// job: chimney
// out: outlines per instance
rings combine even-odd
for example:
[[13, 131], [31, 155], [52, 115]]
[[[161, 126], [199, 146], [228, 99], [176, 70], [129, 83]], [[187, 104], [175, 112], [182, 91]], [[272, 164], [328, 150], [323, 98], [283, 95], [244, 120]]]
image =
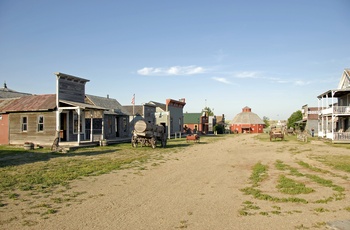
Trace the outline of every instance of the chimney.
[[107, 94], [107, 99], [109, 99], [109, 94]]

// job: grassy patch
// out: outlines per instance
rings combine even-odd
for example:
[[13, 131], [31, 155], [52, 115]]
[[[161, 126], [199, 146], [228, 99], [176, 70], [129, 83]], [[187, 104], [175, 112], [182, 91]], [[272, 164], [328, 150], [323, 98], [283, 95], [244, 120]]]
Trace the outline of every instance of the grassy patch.
[[350, 156], [348, 155], [324, 155], [326, 156], [321, 156], [313, 157], [317, 160], [325, 164], [326, 165], [330, 166], [335, 169], [347, 172], [350, 172]]
[[252, 174], [250, 178], [251, 182], [252, 182], [253, 186], [257, 186], [260, 182], [267, 178], [267, 174], [268, 166], [261, 164], [261, 162], [260, 162], [255, 165], [254, 165]]
[[305, 184], [301, 183], [286, 177], [287, 176], [281, 175], [280, 175], [277, 186], [276, 186], [280, 192], [287, 194], [293, 195], [302, 194], [308, 194], [314, 192], [314, 189], [305, 187]]

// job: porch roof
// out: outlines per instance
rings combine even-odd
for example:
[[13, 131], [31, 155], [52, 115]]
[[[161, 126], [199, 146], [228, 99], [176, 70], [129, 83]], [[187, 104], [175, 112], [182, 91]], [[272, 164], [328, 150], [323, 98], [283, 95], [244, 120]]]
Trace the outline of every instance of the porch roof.
[[76, 107], [83, 109], [87, 109], [102, 110], [107, 110], [109, 109], [105, 108], [89, 104], [85, 103], [73, 102], [74, 101], [59, 100], [60, 103], [63, 103], [71, 106]]
[[331, 99], [332, 95], [332, 92], [334, 92], [334, 96], [332, 97], [340, 97], [347, 94], [350, 94], [350, 88], [347, 88], [343, 89], [337, 89], [329, 90], [323, 93], [316, 97], [320, 99], [326, 96], [330, 97]]

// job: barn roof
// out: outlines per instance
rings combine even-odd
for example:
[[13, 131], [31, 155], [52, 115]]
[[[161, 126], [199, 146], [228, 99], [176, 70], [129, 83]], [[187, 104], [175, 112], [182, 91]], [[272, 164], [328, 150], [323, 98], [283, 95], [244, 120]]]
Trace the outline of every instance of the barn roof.
[[249, 107], [245, 107], [241, 113], [237, 114], [231, 122], [231, 124], [265, 124], [263, 121], [257, 114], [253, 113]]

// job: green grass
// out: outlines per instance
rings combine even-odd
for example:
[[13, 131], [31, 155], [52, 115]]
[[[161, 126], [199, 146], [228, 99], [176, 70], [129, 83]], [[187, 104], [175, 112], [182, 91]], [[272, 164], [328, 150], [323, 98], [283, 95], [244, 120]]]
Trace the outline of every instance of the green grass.
[[258, 186], [258, 182], [259, 183], [265, 179], [266, 179], [268, 175], [267, 174], [268, 166], [266, 165], [261, 164], [261, 162], [259, 162], [255, 165], [254, 165], [252, 170], [253, 170], [252, 174], [250, 178], [251, 182], [252, 182], [253, 186]]
[[350, 172], [350, 155], [323, 155], [325, 156], [321, 156], [313, 157], [317, 160], [325, 164], [326, 165], [330, 166], [335, 169], [347, 172]]
[[314, 189], [310, 188], [307, 188], [304, 183], [297, 182], [283, 175], [280, 175], [279, 178], [277, 186], [276, 186], [281, 193], [289, 194], [291, 195], [304, 194], [308, 194], [314, 192]]

